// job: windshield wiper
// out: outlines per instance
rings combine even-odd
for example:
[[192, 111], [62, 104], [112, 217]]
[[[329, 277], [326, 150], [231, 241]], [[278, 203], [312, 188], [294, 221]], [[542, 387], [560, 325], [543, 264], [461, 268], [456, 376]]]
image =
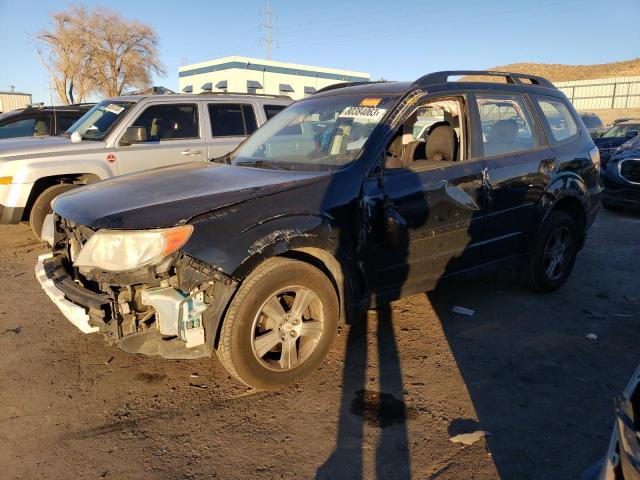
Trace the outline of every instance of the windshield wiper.
[[248, 161], [241, 161], [234, 164], [240, 166], [252, 166], [260, 168], [266, 168], [276, 170], [291, 170], [291, 169], [281, 164], [273, 163], [275, 162], [270, 162], [263, 160], [252, 160]]
[[231, 164], [231, 154], [227, 154], [222, 156], [209, 159], [210, 162], [226, 164]]

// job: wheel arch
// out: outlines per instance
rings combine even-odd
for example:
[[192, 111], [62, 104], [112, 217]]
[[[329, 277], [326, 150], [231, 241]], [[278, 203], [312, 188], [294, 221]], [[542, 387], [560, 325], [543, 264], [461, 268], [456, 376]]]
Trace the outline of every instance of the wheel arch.
[[83, 185], [101, 180], [101, 178], [95, 173], [62, 173], [45, 176], [36, 179], [29, 194], [23, 215], [23, 221], [28, 219], [33, 205], [36, 199], [48, 188], [58, 184], [70, 184]]
[[588, 190], [584, 181], [577, 175], [572, 174], [563, 176], [552, 183], [549, 187], [542, 203], [543, 213], [542, 217], [537, 229], [539, 231], [552, 211], [561, 211], [569, 215], [576, 220], [579, 228], [579, 248], [583, 248], [582, 247], [586, 238], [587, 220], [588, 196]]

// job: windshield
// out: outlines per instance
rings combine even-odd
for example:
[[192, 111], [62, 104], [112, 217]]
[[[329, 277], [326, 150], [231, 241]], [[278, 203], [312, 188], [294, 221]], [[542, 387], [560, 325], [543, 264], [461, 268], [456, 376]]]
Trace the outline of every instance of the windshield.
[[341, 168], [356, 160], [373, 131], [396, 101], [397, 97], [369, 97], [353, 95], [342, 95], [307, 99], [294, 104], [277, 115], [258, 130], [233, 153], [231, 160], [233, 164], [265, 168], [281, 168], [289, 170], [332, 170]]
[[115, 101], [108, 100], [101, 102], [95, 106], [73, 124], [67, 131], [68, 135], [78, 131], [83, 140], [103, 140], [111, 130], [131, 107], [135, 102]]
[[582, 115], [581, 118], [583, 122], [588, 129], [598, 128], [598, 127], [602, 126], [602, 122], [599, 117], [598, 117], [594, 115]]
[[601, 136], [604, 138], [620, 137], [624, 137], [629, 131], [634, 131], [640, 130], [640, 124], [626, 124], [622, 125], [616, 125], [612, 127], [606, 132]]

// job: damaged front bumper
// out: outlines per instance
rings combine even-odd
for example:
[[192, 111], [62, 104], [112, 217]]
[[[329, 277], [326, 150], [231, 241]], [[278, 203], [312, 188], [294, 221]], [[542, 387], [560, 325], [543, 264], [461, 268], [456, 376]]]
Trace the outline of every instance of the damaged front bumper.
[[54, 258], [53, 253], [39, 255], [35, 270], [36, 277], [47, 295], [65, 316], [68, 320], [84, 333], [96, 333], [100, 331], [99, 322], [91, 320], [90, 312], [98, 316], [104, 316], [104, 307], [108, 307], [110, 303], [109, 298], [103, 295], [96, 294], [78, 285], [65, 271], [59, 258]]
[[227, 304], [237, 284], [227, 277], [189, 257], [181, 256], [162, 278], [134, 274], [120, 279], [130, 278], [135, 284], [114, 284], [116, 276], [104, 275], [98, 272], [92, 277], [80, 278], [62, 253], [50, 253], [39, 257], [35, 269], [36, 276], [46, 294], [67, 318], [72, 323], [84, 333], [103, 333], [109, 341], [128, 353], [156, 356], [173, 359], [189, 359], [210, 356], [213, 352], [215, 337]]

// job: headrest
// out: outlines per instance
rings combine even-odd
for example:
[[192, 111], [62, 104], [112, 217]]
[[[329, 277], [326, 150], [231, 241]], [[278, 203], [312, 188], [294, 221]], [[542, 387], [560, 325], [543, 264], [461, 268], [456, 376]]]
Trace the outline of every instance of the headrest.
[[518, 127], [515, 120], [500, 120], [495, 122], [489, 133], [487, 140], [487, 143], [509, 144], [517, 142], [518, 136]]
[[426, 153], [426, 158], [429, 160], [455, 161], [455, 157], [457, 140], [455, 130], [449, 125], [443, 123], [432, 128], [427, 138]]

